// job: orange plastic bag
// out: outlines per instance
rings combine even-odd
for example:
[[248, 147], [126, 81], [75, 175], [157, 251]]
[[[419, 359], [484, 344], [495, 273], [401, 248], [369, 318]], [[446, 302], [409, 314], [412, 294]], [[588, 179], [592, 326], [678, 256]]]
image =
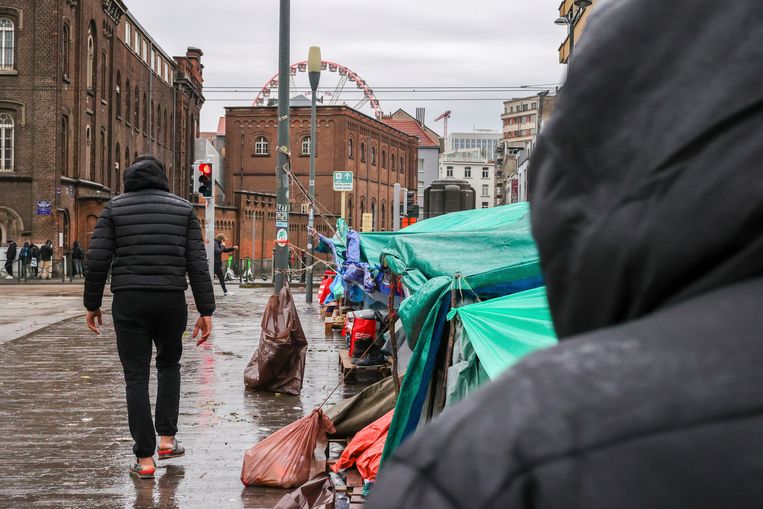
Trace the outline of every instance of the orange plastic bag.
[[[366, 451], [373, 447], [383, 436], [385, 439], [395, 410], [391, 410], [383, 416], [364, 428], [355, 435], [343, 452], [339, 459], [332, 467], [333, 471], [335, 472], [352, 467]], [[361, 470], [359, 464], [357, 469]]]
[[320, 409], [316, 409], [309, 415], [300, 419], [276, 432], [247, 450], [245, 454], [241, 475], [241, 482], [246, 486], [256, 485], [289, 488], [300, 486], [309, 480], [317, 440], [325, 438], [326, 433], [333, 433], [334, 429], [332, 422]]
[[356, 460], [356, 466], [361, 476], [364, 480], [375, 481], [380, 465], [381, 459], [388, 433], [388, 429], [384, 434], [379, 437], [376, 442], [362, 453]]

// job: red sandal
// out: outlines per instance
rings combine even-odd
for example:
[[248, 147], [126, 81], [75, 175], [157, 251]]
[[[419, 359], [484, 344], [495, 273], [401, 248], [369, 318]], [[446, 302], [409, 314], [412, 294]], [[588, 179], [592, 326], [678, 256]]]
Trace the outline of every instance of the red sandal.
[[148, 467], [142, 466], [136, 457], [135, 462], [130, 466], [129, 470], [131, 475], [135, 475], [140, 479], [154, 479], [156, 467], [156, 463], [154, 462], [153, 466]]
[[173, 438], [173, 445], [171, 448], [165, 449], [158, 448], [157, 451], [159, 460], [162, 460], [180, 457], [185, 454], [185, 449], [177, 440]]

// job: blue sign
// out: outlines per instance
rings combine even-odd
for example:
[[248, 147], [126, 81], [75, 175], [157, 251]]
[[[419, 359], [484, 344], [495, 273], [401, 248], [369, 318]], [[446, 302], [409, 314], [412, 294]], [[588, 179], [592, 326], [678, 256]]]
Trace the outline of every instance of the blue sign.
[[52, 215], [52, 206], [50, 202], [46, 200], [41, 200], [36, 202], [36, 206], [37, 210], [36, 213], [37, 215], [50, 216]]

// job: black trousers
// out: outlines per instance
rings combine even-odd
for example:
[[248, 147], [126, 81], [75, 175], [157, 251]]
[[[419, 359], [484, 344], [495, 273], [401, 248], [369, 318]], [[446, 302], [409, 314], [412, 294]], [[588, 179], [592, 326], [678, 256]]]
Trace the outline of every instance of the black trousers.
[[12, 276], [13, 274], [13, 261], [9, 260], [6, 260], [5, 267], [7, 274]]
[[215, 269], [215, 274], [218, 279], [219, 279], [221, 287], [226, 294], [227, 290], [225, 282], [225, 277], [224, 275], [222, 266], [216, 266]]
[[[153, 455], [156, 448], [156, 435], [174, 436], [177, 432], [180, 392], [180, 360], [182, 353], [182, 337], [187, 325], [188, 310], [183, 291], [120, 290], [114, 293], [112, 312], [117, 339], [118, 352], [124, 371], [130, 433], [135, 443], [133, 450], [137, 457], [148, 457]], [[156, 345], [157, 391], [155, 414], [155, 427], [152, 421], [148, 386], [152, 353], [152, 343]]]

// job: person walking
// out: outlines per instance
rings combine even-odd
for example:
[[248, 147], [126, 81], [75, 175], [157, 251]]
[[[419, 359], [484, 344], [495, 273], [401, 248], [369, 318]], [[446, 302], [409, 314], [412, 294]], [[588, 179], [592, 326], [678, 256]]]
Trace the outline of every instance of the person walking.
[[[100, 336], [102, 298], [108, 273], [111, 266], [112, 313], [119, 357], [124, 371], [129, 428], [134, 442], [133, 451], [136, 457], [129, 467], [130, 474], [142, 479], [153, 479], [155, 471], [154, 452], [160, 461], [181, 456], [186, 452], [176, 439], [180, 397], [182, 338], [187, 325], [188, 311], [185, 295], [189, 280], [199, 316], [195, 323], [192, 338], [200, 336], [196, 344], [201, 346], [211, 334], [215, 301], [200, 224], [193, 206], [187, 201], [171, 193], [163, 164], [152, 156], [140, 156], [124, 173], [124, 193], [107, 202], [96, 224], [88, 250], [88, 273], [85, 280], [84, 303], [87, 310], [86, 322], [89, 329]], [[153, 343], [156, 347], [157, 391], [154, 423], [152, 417], [148, 390]]]
[[21, 249], [19, 253], [19, 259], [21, 262], [21, 271], [19, 277], [22, 278], [27, 278], [29, 275], [29, 265], [32, 257], [31, 254], [31, 248], [29, 242], [25, 242]]
[[73, 265], [73, 277], [83, 277], [82, 261], [85, 255], [78, 241], [74, 241], [71, 254]]
[[237, 245], [228, 248], [224, 245], [227, 238], [224, 234], [220, 234], [215, 238], [214, 259], [214, 267], [215, 275], [219, 280], [225, 296], [229, 294], [225, 282], [225, 276], [223, 271], [222, 254], [225, 253], [229, 253], [239, 249]]
[[53, 249], [52, 240], [47, 240], [45, 244], [40, 248], [41, 266], [41, 273], [39, 277], [41, 279], [51, 280]]
[[39, 271], [40, 255], [40, 249], [33, 241], [30, 246], [30, 250], [31, 256], [30, 263], [33, 277], [38, 278]]
[[17, 250], [17, 245], [14, 240], [9, 240], [7, 249], [6, 253], [5, 270], [7, 274], [5, 279], [11, 280], [14, 279], [13, 272], [13, 263], [16, 258]]

